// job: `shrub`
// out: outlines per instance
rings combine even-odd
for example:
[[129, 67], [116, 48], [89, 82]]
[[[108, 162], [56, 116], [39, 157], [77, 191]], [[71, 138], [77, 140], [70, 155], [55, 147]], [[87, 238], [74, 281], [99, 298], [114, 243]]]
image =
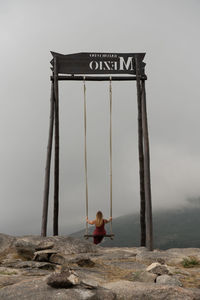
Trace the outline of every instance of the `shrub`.
[[192, 267], [200, 265], [200, 261], [195, 257], [191, 256], [193, 257], [184, 258], [181, 263], [184, 268], [192, 268]]

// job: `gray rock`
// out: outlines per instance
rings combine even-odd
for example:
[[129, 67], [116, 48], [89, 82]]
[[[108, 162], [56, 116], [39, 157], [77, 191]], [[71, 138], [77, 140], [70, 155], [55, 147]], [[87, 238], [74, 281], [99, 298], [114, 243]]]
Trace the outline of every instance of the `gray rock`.
[[52, 254], [49, 259], [49, 262], [60, 265], [62, 265], [66, 263], [68, 261], [64, 255], [58, 254]]
[[[15, 284], [19, 283], [24, 280], [26, 280], [27, 277], [23, 275], [0, 275], [0, 290], [1, 292], [2, 288], [4, 288], [8, 286], [9, 287]], [[4, 300], [5, 299], [7, 298], [2, 298], [0, 292], [0, 299]]]
[[135, 258], [138, 252], [138, 248], [130, 248], [130, 249], [126, 247], [121, 247], [123, 248], [118, 247], [115, 247], [111, 248], [105, 248], [101, 249], [100, 247], [99, 251], [101, 254], [101, 259], [105, 261], [107, 260], [109, 261], [132, 258]]
[[74, 272], [75, 271], [79, 278], [81, 282], [83, 282], [86, 284], [91, 285], [89, 284], [96, 286], [101, 286], [103, 282], [106, 282], [105, 271], [98, 268], [82, 268], [76, 267], [78, 268], [73, 268]]
[[47, 253], [41, 253], [35, 252], [34, 254], [33, 261], [45, 262], [49, 262], [50, 255]]
[[31, 279], [23, 281], [20, 283], [0, 289], [0, 299], [5, 300], [3, 299], [10, 300], [37, 300], [58, 300], [56, 299], [63, 300], [84, 300], [82, 299], [88, 300], [103, 299], [101, 298], [96, 298], [96, 290], [89, 290], [81, 288], [57, 289], [53, 288], [46, 284], [46, 278], [35, 279]]
[[164, 284], [178, 286], [182, 286], [182, 283], [174, 276], [164, 275], [160, 275], [162, 276], [158, 276], [156, 280], [156, 283], [159, 284]]
[[87, 258], [79, 258], [74, 261], [78, 266], [83, 267], [94, 267], [95, 264], [91, 259]]
[[15, 242], [16, 238], [11, 236], [0, 233], [0, 253], [4, 251], [4, 250], [9, 248], [12, 247], [13, 243]]
[[114, 261], [115, 260], [107, 261], [108, 260], [104, 261], [105, 266], [106, 265], [115, 266], [122, 269], [127, 270], [131, 270], [135, 272], [137, 271], [141, 271], [146, 269], [146, 265], [143, 264], [139, 262], [131, 261], [125, 261], [127, 260], [121, 261], [118, 260]]
[[31, 260], [34, 256], [35, 249], [35, 245], [28, 241], [24, 240], [17, 240], [15, 243], [15, 247], [17, 252], [20, 257], [27, 260]]
[[69, 271], [64, 271], [66, 272], [59, 273], [55, 273], [50, 275], [47, 280], [47, 284], [52, 287], [55, 288], [69, 288], [73, 286], [73, 284], [71, 280], [69, 280], [70, 275], [71, 275]]
[[42, 241], [42, 243], [41, 241], [37, 247], [36, 246], [36, 251], [47, 250], [48, 249], [52, 249], [54, 246], [54, 242], [48, 241]]
[[127, 276], [127, 280], [128, 279], [132, 281], [144, 282], [155, 283], [155, 281], [157, 277], [157, 275], [155, 274], [144, 271], [138, 271], [131, 274], [131, 275]]
[[23, 248], [34, 249], [34, 251], [38, 250], [39, 249], [45, 248], [44, 250], [48, 248], [54, 249], [55, 251], [58, 250], [57, 252], [67, 255], [67, 254], [86, 253], [93, 253], [97, 252], [98, 247], [92, 243], [84, 240], [78, 239], [72, 237], [64, 236], [41, 237], [39, 237], [41, 236], [22, 236], [24, 237], [19, 237], [15, 239], [17, 240], [15, 244], [18, 248]]
[[139, 250], [136, 256], [136, 261], [140, 261], [144, 263], [150, 264], [154, 262], [158, 262], [162, 264], [165, 263], [165, 264], [174, 265], [180, 264], [183, 259], [184, 258], [190, 256], [194, 256], [198, 259], [200, 259], [200, 249], [198, 248], [177, 248], [179, 249], [174, 248], [166, 250], [162, 250], [146, 251], [144, 249]]
[[163, 264], [163, 262], [168, 262], [170, 255], [167, 253], [163, 251], [156, 250], [152, 251], [145, 251], [143, 248], [136, 256], [136, 261], [148, 264], [148, 265], [152, 263], [157, 262]]
[[117, 300], [116, 294], [113, 292], [106, 289], [100, 288], [98, 289], [97, 289], [93, 298], [93, 300]]
[[151, 273], [159, 275], [168, 274], [169, 272], [169, 271], [166, 265], [160, 265], [162, 264], [155, 262], [157, 263], [152, 263], [151, 265], [146, 268], [147, 273], [148, 272], [152, 272]]
[[[136, 248], [121, 247], [105, 248], [94, 245], [87, 241], [61, 236], [50, 237], [28, 236], [12, 238], [8, 236], [0, 235], [0, 244], [4, 250], [0, 252], [0, 299], [21, 299], [40, 300], [49, 299], [69, 299], [78, 300], [89, 299], [93, 300], [118, 299], [140, 299], [144, 300], [151, 299], [182, 299], [186, 300], [193, 299], [200, 299], [200, 289], [186, 289], [168, 282], [163, 283], [159, 283], [163, 275], [159, 276], [156, 284], [157, 274], [161, 274], [160, 269], [153, 270], [156, 274], [146, 271], [147, 265], [153, 262], [159, 262], [155, 267], [165, 269], [164, 263], [172, 263], [168, 270], [172, 276], [168, 277], [168, 280], [174, 278], [179, 279], [184, 282], [189, 282], [190, 276], [195, 280], [191, 282], [192, 286], [198, 287], [199, 268], [185, 270], [180, 263], [177, 266], [176, 263], [181, 261], [184, 257], [194, 256], [198, 258], [200, 254], [200, 249], [170, 249], [165, 251], [155, 250], [150, 252], [145, 248], [140, 247]], [[60, 280], [54, 281], [53, 285], [59, 286], [58, 284], [70, 286], [72, 288], [53, 288], [46, 283], [53, 271], [56, 271], [56, 276], [60, 276]], [[35, 251], [34, 261], [29, 259]], [[25, 249], [25, 255], [18, 250]], [[63, 271], [68, 272], [63, 278]]]
[[53, 237], [49, 237], [45, 240], [49, 241], [54, 242], [54, 246], [53, 249], [59, 251], [56, 251], [63, 255], [81, 253], [93, 253], [97, 252], [97, 247], [92, 243], [84, 240], [78, 239], [71, 237], [59, 236], [55, 236]]
[[95, 265], [94, 261], [89, 258], [87, 253], [87, 255], [85, 256], [82, 254], [69, 255], [59, 254], [58, 253], [50, 256], [49, 261], [53, 263], [55, 263], [61, 265], [67, 264], [67, 265], [71, 264], [75, 264], [80, 266], [83, 267], [92, 267]]
[[36, 261], [45, 262], [49, 262], [50, 258], [50, 257], [52, 254], [56, 254], [57, 252], [57, 251], [50, 249], [46, 249], [48, 250], [43, 250], [34, 252], [34, 255], [33, 260]]
[[86, 288], [91, 289], [97, 289], [99, 287], [99, 283], [93, 279], [84, 278], [86, 279], [82, 279], [80, 282], [81, 285]]
[[11, 268], [22, 269], [38, 269], [51, 270], [55, 270], [56, 266], [50, 263], [44, 262], [28, 261], [18, 261], [14, 263], [9, 263], [8, 262], [7, 267]]
[[195, 300], [200, 299], [200, 291], [195, 290], [195, 291], [190, 290], [179, 287], [167, 285], [161, 285], [148, 283], [134, 282], [119, 280], [121, 281], [112, 282], [103, 284], [104, 287], [112, 291], [117, 294], [117, 299], [122, 300], [126, 299], [127, 300], [165, 300], [163, 299], [172, 300]]

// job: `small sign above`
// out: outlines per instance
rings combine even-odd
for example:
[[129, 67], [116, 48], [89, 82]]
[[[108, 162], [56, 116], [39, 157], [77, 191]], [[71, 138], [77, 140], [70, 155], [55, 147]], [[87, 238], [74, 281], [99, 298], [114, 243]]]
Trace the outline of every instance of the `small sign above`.
[[[102, 53], [94, 52], [84, 53], [80, 53], [65, 55], [53, 52], [51, 52], [57, 63], [57, 73], [60, 74], [127, 74], [136, 75], [136, 58], [138, 63], [138, 71], [139, 75], [145, 75], [145, 65], [146, 65], [143, 61], [145, 53]], [[50, 61], [53, 67], [54, 65], [54, 59]]]

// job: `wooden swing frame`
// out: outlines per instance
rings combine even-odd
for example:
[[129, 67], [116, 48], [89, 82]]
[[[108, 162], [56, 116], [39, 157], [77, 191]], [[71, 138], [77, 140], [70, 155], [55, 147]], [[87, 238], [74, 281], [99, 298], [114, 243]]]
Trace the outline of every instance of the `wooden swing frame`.
[[[48, 205], [49, 201], [50, 170], [53, 136], [54, 132], [54, 145], [55, 149], [54, 166], [54, 206], [53, 229], [53, 234], [58, 236], [58, 222], [59, 200], [59, 87], [58, 82], [61, 81], [109, 81], [112, 73], [112, 81], [136, 81], [137, 93], [138, 115], [138, 141], [139, 163], [140, 187], [140, 202], [141, 246], [146, 246], [148, 250], [153, 250], [153, 232], [152, 215], [151, 192], [150, 167], [149, 142], [146, 103], [146, 99], [145, 82], [148, 78], [145, 74], [145, 64], [143, 61], [145, 53], [80, 53], [67, 55], [51, 52], [53, 56], [51, 63], [52, 76], [50, 78], [51, 82], [50, 113], [49, 132], [46, 163], [43, 202], [43, 209], [41, 235], [46, 237], [47, 231]], [[113, 237], [113, 234], [107, 234], [106, 237]], [[93, 235], [87, 234], [86, 237], [93, 237]], [[104, 75], [109, 73], [109, 77]], [[127, 77], [127, 74], [132, 75]]]

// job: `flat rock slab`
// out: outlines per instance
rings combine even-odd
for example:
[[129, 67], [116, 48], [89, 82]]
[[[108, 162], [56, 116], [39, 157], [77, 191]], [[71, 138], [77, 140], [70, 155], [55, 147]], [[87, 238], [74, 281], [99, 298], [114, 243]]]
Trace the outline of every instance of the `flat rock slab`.
[[143, 264], [139, 262], [131, 261], [106, 261], [108, 260], [104, 261], [105, 266], [106, 265], [110, 265], [115, 266], [122, 269], [126, 270], [135, 271], [144, 270], [146, 269], [146, 265]]
[[45, 279], [36, 279], [34, 280], [27, 280], [17, 284], [7, 287], [0, 289], [0, 299], [13, 300], [19, 299], [21, 300], [25, 299], [34, 300], [47, 300], [45, 299], [52, 300], [56, 299], [63, 300], [116, 300], [115, 294], [111, 291], [102, 288], [95, 290], [85, 289], [80, 287], [67, 289], [55, 289], [47, 285]]
[[29, 261], [16, 261], [18, 262], [8, 263], [6, 266], [10, 268], [21, 269], [40, 269], [49, 270], [53, 270], [57, 267], [56, 266], [50, 263], [46, 262]]
[[89, 253], [83, 254], [73, 254], [71, 255], [67, 254], [67, 255], [59, 253], [53, 253], [49, 258], [49, 262], [51, 262], [55, 264], [61, 265], [68, 264], [75, 264], [80, 266], [83, 267], [83, 266], [87, 267], [92, 267], [96, 264], [95, 263], [89, 256], [91, 256], [87, 254]]
[[35, 249], [37, 251], [45, 250], [50, 249], [52, 249], [54, 246], [54, 242], [44, 241], [42, 241], [42, 243], [41, 241]]
[[75, 268], [74, 270], [80, 279], [81, 282], [85, 282], [85, 283], [90, 281], [91, 282], [95, 283], [95, 285], [97, 285], [101, 286], [101, 284], [106, 282], [106, 275], [104, 270], [100, 270], [95, 268]]
[[57, 252], [57, 251], [52, 249], [48, 249], [46, 250], [42, 250], [34, 252], [34, 256], [33, 259], [34, 261], [45, 262], [49, 262], [50, 258], [52, 254], [56, 254]]
[[[0, 275], [0, 289], [6, 286], [9, 286], [21, 281], [22, 280], [20, 276], [3, 275]], [[1, 297], [0, 299], [2, 299]]]
[[121, 281], [107, 283], [102, 286], [116, 293], [118, 300], [134, 300], [132, 299], [139, 300], [166, 300], [164, 299], [171, 300], [191, 300], [200, 299], [200, 291], [194, 290], [184, 289], [180, 287], [175, 287], [167, 285], [159, 285], [147, 283], [134, 282], [119, 280]]
[[197, 258], [198, 259], [200, 259], [200, 249], [196, 248], [173, 248], [175, 249], [162, 250], [146, 251], [142, 249], [138, 251], [137, 255], [136, 256], [136, 261], [140, 261], [144, 263], [150, 264], [154, 262], [158, 262], [162, 264], [170, 264], [168, 265], [180, 264], [183, 259], [187, 257], [193, 256]]
[[126, 247], [118, 248], [120, 247], [116, 247], [112, 248], [104, 248], [98, 249], [98, 252], [101, 253], [101, 259], [105, 260], [126, 259], [131, 258], [135, 258], [138, 253], [139, 253], [138, 248], [130, 248], [130, 249]]
[[123, 279], [126, 279], [130, 281], [142, 282], [146, 282], [155, 283], [155, 281], [157, 277], [157, 275], [155, 274], [144, 271], [137, 271], [130, 274], [125, 278]]

